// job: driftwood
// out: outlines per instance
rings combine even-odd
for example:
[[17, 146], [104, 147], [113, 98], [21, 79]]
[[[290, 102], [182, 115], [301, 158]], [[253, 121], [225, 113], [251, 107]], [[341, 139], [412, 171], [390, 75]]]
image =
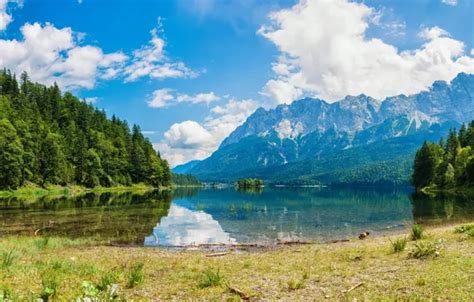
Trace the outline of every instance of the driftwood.
[[250, 296], [241, 290], [237, 288], [233, 287], [232, 287], [228, 285], [228, 288], [230, 292], [235, 294], [239, 295], [241, 299], [245, 300], [249, 300], [250, 298]]
[[221, 252], [219, 253], [206, 254], [205, 257], [217, 257], [224, 256], [230, 253], [226, 252]]
[[361, 282], [357, 284], [352, 287], [346, 291], [344, 292], [347, 293], [348, 293], [357, 288], [365, 284], [363, 283], [365, 282]]
[[287, 241], [278, 240], [277, 243], [279, 245], [301, 245], [310, 244], [314, 244], [314, 242], [310, 241], [295, 240], [291, 240]]
[[344, 242], [348, 242], [351, 240], [347, 239], [340, 239], [338, 240], [333, 240], [326, 242], [329, 243], [335, 243]]

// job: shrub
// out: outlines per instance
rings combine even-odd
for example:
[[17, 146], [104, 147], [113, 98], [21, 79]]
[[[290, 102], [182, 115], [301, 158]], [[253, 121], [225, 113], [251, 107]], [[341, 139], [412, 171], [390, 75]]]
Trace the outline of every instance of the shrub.
[[394, 253], [398, 253], [404, 251], [407, 243], [407, 238], [405, 237], [401, 238], [398, 238], [393, 241], [389, 239]]
[[430, 241], [422, 241], [415, 243], [415, 244], [413, 248], [409, 253], [409, 257], [411, 258], [420, 259], [426, 259], [431, 257], [435, 257], [439, 255], [441, 249], [441, 245], [438, 243]]
[[423, 238], [424, 236], [424, 231], [420, 224], [414, 224], [412, 227], [411, 235], [411, 239], [414, 240], [418, 240]]
[[465, 234], [469, 236], [470, 237], [474, 237], [474, 224], [464, 224], [466, 225], [461, 225], [455, 228], [455, 233]]
[[145, 276], [143, 270], [144, 264], [140, 262], [134, 265], [131, 270], [128, 274], [128, 286], [131, 288], [143, 284]]
[[224, 279], [222, 275], [221, 276], [220, 271], [218, 268], [217, 270], [207, 269], [207, 270], [203, 272], [203, 274], [199, 283], [199, 287], [202, 288], [217, 286], [221, 285]]

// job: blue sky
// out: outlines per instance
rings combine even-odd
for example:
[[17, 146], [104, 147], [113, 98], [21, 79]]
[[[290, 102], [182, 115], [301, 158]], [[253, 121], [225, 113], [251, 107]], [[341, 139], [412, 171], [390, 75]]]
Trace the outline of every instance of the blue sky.
[[474, 24], [474, 7], [471, 0], [372, 0], [352, 2], [348, 0], [283, 0], [279, 1], [235, 0], [146, 0], [142, 1], [122, 0], [25, 0], [21, 2], [0, 0], [0, 64], [18, 72], [26, 68], [34, 80], [45, 82], [55, 80], [66, 90], [70, 90], [107, 111], [140, 126], [146, 135], [173, 165], [193, 159], [204, 158], [217, 148], [222, 139], [259, 106], [270, 108], [308, 95], [334, 101], [348, 94], [365, 93], [380, 99], [396, 93], [413, 93], [426, 88], [435, 79], [449, 80], [459, 71], [473, 72]]

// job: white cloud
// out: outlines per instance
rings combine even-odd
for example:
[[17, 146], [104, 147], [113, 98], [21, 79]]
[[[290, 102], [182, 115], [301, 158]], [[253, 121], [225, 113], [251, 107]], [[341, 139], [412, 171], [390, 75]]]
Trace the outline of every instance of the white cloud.
[[21, 0], [0, 0], [0, 32], [5, 30], [8, 26], [13, 20], [13, 18], [11, 14], [7, 11], [8, 9], [8, 4], [16, 5], [18, 7], [22, 7], [23, 5], [23, 1]]
[[447, 5], [454, 6], [456, 6], [458, 4], [458, 0], [441, 0], [441, 2]]
[[145, 237], [145, 246], [155, 246], [159, 245], [168, 246], [179, 246], [199, 244], [226, 244], [235, 243], [235, 239], [231, 238], [229, 234], [224, 231], [218, 222], [211, 215], [201, 211], [193, 211], [183, 207], [175, 205], [171, 205], [167, 216], [161, 219], [159, 223], [153, 230], [152, 235]]
[[406, 51], [399, 51], [396, 47], [376, 38], [366, 38], [366, 31], [370, 25], [378, 20], [376, 11], [362, 3], [351, 2], [347, 0], [302, 0], [292, 8], [276, 11], [270, 15], [271, 24], [260, 28], [258, 33], [275, 44], [280, 51], [279, 60], [273, 66], [275, 77], [267, 82], [261, 93], [270, 97], [277, 103], [288, 103], [305, 95], [318, 96], [333, 102], [347, 95], [357, 95], [363, 93], [379, 99], [390, 95], [415, 93], [427, 88], [435, 80], [450, 80], [459, 72], [474, 72], [474, 58], [465, 53], [463, 43], [449, 36], [447, 32], [438, 27], [423, 29], [420, 35], [424, 40], [423, 44], [417, 49]]
[[154, 91], [151, 99], [148, 103], [149, 107], [156, 108], [161, 108], [177, 104], [178, 103], [184, 103], [199, 104], [204, 103], [209, 105], [211, 103], [220, 99], [214, 92], [200, 93], [193, 95], [177, 93], [174, 90], [166, 88], [161, 89]]
[[155, 148], [161, 152], [162, 156], [168, 160], [171, 166], [175, 166], [195, 159], [203, 159], [207, 157], [218, 148], [219, 144], [238, 126], [243, 123], [248, 116], [255, 111], [259, 104], [252, 100], [240, 100], [230, 99], [224, 106], [216, 106], [211, 109], [211, 113], [202, 124], [192, 121], [187, 121], [180, 123], [173, 124], [170, 128], [164, 135], [164, 139], [159, 143], [155, 144]]
[[196, 77], [198, 73], [187, 67], [184, 63], [179, 61], [173, 62], [166, 54], [164, 49], [166, 44], [165, 40], [160, 37], [158, 33], [162, 32], [161, 25], [161, 21], [160, 18], [158, 28], [156, 28], [151, 31], [152, 38], [147, 45], [143, 46], [133, 52], [132, 61], [124, 70], [125, 81], [129, 82], [144, 77], [149, 77], [153, 79], [176, 78], [189, 78]]
[[116, 75], [128, 57], [120, 52], [105, 54], [100, 48], [89, 45], [79, 46], [75, 34], [70, 28], [59, 29], [48, 23], [44, 25], [37, 23], [32, 24], [27, 23], [21, 27], [22, 40], [6, 40], [0, 39], [0, 66], [8, 68], [18, 74], [26, 70], [34, 81], [50, 84], [57, 82], [59, 86], [66, 89], [85, 88], [94, 88], [97, 78], [111, 78], [112, 73]]

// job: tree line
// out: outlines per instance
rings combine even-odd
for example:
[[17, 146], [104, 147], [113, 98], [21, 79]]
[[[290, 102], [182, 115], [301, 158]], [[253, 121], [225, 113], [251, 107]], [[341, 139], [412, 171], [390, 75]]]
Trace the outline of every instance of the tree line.
[[239, 188], [250, 188], [263, 187], [264, 185], [264, 181], [260, 179], [246, 178], [248, 179], [241, 179], [236, 182], [236, 186]]
[[121, 120], [115, 116], [108, 118], [104, 112], [79, 99], [68, 92], [62, 94], [56, 83], [50, 87], [30, 81], [27, 72], [23, 73], [18, 82], [15, 75], [4, 69], [0, 74], [0, 188], [15, 189], [29, 182], [44, 186], [48, 184], [77, 184], [89, 187], [102, 186], [127, 185], [142, 182], [155, 186], [169, 186], [171, 181], [171, 173], [167, 162], [156, 152], [148, 139], [144, 137], [139, 127], [135, 124], [131, 130], [126, 121]]
[[457, 187], [470, 186], [474, 185], [474, 120], [467, 126], [463, 124], [459, 131], [452, 129], [449, 133], [447, 140], [442, 138], [438, 144], [429, 142], [425, 142], [416, 154], [414, 162], [414, 169], [412, 177], [412, 184], [419, 190], [424, 188], [443, 189], [448, 189]]

